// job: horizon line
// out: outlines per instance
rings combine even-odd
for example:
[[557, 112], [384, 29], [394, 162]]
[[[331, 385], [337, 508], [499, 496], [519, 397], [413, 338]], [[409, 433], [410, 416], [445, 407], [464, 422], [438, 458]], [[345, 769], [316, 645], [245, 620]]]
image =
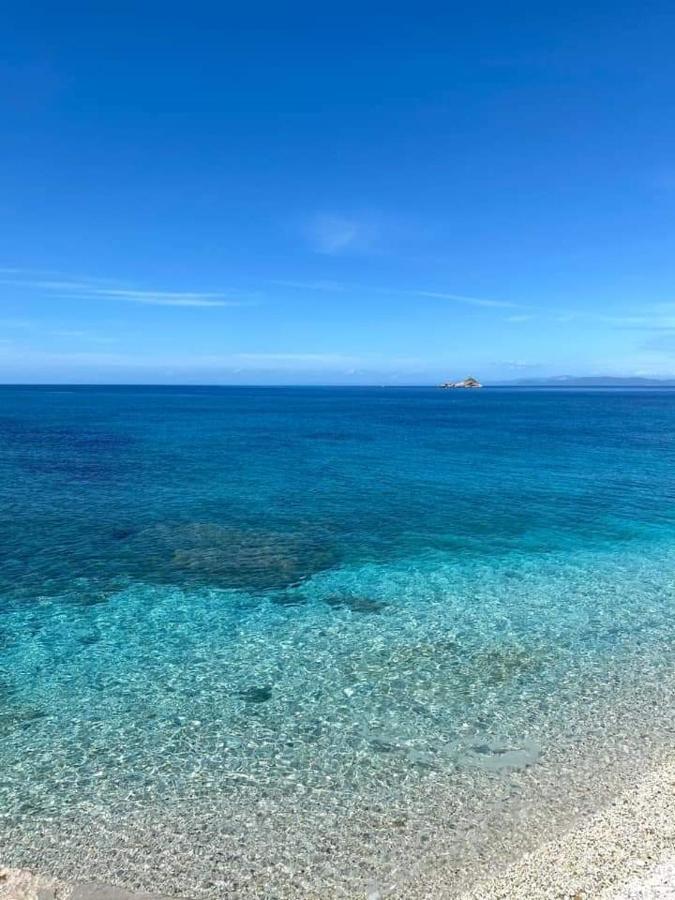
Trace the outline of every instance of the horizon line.
[[[246, 388], [269, 389], [307, 388], [332, 389], [338, 388], [407, 389], [446, 389], [442, 384], [429, 382], [396, 384], [367, 382], [361, 383], [340, 382], [332, 383], [313, 382], [303, 383], [299, 382], [287, 383], [272, 382], [268, 383], [208, 382], [193, 383], [185, 382], [170, 383], [149, 381], [145, 382], [28, 382], [0, 381], [0, 388], [166, 388]], [[487, 388], [539, 388], [562, 389], [578, 387], [664, 387], [675, 387], [675, 376], [661, 378], [649, 376], [586, 376], [570, 377], [568, 381], [563, 381], [564, 376], [552, 376], [550, 381], [522, 380], [483, 382], [479, 390]], [[456, 388], [450, 390], [464, 391], [470, 393], [476, 389]]]

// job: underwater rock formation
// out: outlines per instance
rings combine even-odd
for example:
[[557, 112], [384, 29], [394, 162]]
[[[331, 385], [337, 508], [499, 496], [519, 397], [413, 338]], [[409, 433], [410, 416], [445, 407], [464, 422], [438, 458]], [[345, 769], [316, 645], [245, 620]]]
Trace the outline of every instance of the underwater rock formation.
[[331, 607], [340, 609], [346, 608], [356, 613], [379, 613], [388, 605], [381, 601], [373, 598], [359, 596], [345, 595], [335, 595], [326, 598], [325, 602]]
[[164, 581], [188, 579], [228, 587], [255, 590], [262, 590], [288, 587], [336, 563], [335, 553], [321, 535], [242, 528], [214, 523], [193, 522], [174, 525], [157, 525], [140, 533], [132, 543], [132, 549], [142, 553], [144, 566], [153, 575]]

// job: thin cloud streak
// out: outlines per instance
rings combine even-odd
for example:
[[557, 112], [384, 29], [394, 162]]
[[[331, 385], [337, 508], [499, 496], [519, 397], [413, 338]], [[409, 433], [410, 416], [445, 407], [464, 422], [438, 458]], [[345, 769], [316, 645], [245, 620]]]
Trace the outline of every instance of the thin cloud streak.
[[[675, 304], [666, 302], [657, 303], [634, 312], [627, 310], [615, 313], [599, 313], [576, 309], [552, 308], [545, 309], [522, 303], [450, 292], [417, 288], [409, 289], [368, 285], [324, 279], [309, 281], [276, 279], [266, 283], [300, 291], [316, 291], [335, 294], [352, 292], [362, 294], [404, 296], [448, 301], [480, 309], [509, 310], [522, 311], [506, 317], [506, 321], [513, 323], [524, 323], [536, 318], [541, 320], [547, 318], [563, 324], [580, 323], [596, 323], [615, 328], [662, 331], [675, 328]], [[63, 299], [92, 299], [127, 302], [150, 306], [205, 309], [256, 306], [259, 302], [260, 292], [256, 291], [246, 296], [230, 296], [223, 292], [153, 290], [124, 286], [109, 279], [74, 277], [51, 271], [0, 267], [0, 284], [21, 289], [40, 292]], [[8, 319], [0, 323], [12, 328], [27, 327], [34, 323], [24, 320]]]
[[264, 352], [254, 352], [250, 353], [236, 353], [232, 358], [240, 362], [289, 363], [323, 363], [353, 364], [358, 361], [355, 357], [337, 354], [304, 353]]
[[149, 305], [177, 307], [201, 307], [205, 308], [220, 307], [232, 307], [250, 305], [250, 301], [235, 300], [224, 297], [220, 294], [204, 294], [189, 292], [166, 292], [111, 289], [98, 289], [87, 293], [91, 296], [122, 300]]
[[269, 282], [275, 286], [291, 288], [297, 290], [322, 291], [331, 292], [341, 292], [346, 290], [349, 286], [339, 282], [327, 280], [321, 280], [306, 282], [302, 281], [284, 280], [274, 280]]
[[51, 331], [51, 335], [58, 338], [62, 338], [86, 341], [98, 344], [110, 344], [118, 342], [118, 338], [101, 335], [84, 330], [74, 329], [58, 329]]
[[522, 304], [505, 301], [423, 289], [415, 289], [407, 290], [378, 286], [373, 286], [351, 283], [318, 280], [310, 282], [287, 280], [275, 280], [270, 283], [283, 287], [288, 287], [300, 290], [334, 292], [357, 291], [364, 293], [381, 294], [396, 296], [414, 296], [435, 299], [451, 300], [468, 305], [487, 308], [501, 308], [514, 309], [527, 308]]
[[[662, 315], [626, 314], [611, 314], [579, 313], [573, 316], [568, 316], [565, 321], [591, 321], [612, 326], [619, 329], [657, 331], [668, 331], [675, 328], [675, 315], [666, 316]], [[564, 320], [561, 316], [560, 321]]]
[[117, 300], [155, 306], [205, 308], [247, 306], [253, 304], [250, 299], [231, 298], [220, 292], [191, 292], [148, 290], [107, 286], [102, 286], [100, 281], [90, 280], [33, 278], [23, 278], [1, 279], [0, 284], [30, 290], [40, 291], [61, 296], [75, 296], [82, 299], [102, 299]]
[[505, 301], [475, 297], [451, 293], [421, 290], [416, 290], [411, 292], [418, 296], [428, 297], [434, 299], [443, 299], [450, 300], [469, 305], [488, 308], [521, 308], [520, 304], [514, 303], [509, 301]]
[[168, 356], [147, 354], [82, 351], [45, 351], [33, 349], [18, 349], [9, 355], [5, 354], [0, 363], [45, 364], [71, 364], [77, 366], [99, 365], [115, 368], [145, 369], [154, 370], [168, 368], [216, 371], [316, 371], [337, 372], [357, 369], [368, 370], [383, 366], [387, 367], [394, 366], [413, 369], [423, 364], [420, 360], [411, 358], [360, 356], [339, 353], [251, 352], [224, 354], [204, 354]]

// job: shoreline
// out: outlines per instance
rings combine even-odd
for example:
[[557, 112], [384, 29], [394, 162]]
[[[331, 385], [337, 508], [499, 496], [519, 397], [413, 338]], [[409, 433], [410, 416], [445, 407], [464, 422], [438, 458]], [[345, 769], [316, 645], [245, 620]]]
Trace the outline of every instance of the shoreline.
[[[585, 818], [580, 817], [556, 836], [520, 854], [496, 874], [479, 876], [470, 886], [461, 887], [442, 866], [418, 872], [412, 882], [384, 886], [366, 885], [353, 898], [367, 900], [451, 900], [515, 900], [526, 897], [530, 900], [664, 900], [675, 897], [675, 761], [666, 758], [644, 773], [634, 785], [613, 797], [607, 804]], [[190, 900], [190, 894], [161, 894], [130, 891], [121, 887], [92, 882], [70, 881], [28, 871], [0, 866], [0, 900], [170, 900]], [[333, 897], [330, 886], [326, 885], [328, 891], [294, 896]], [[488, 868], [500, 870], [499, 862], [492, 860]]]
[[572, 898], [576, 900], [630, 900], [675, 897], [675, 762], [669, 761], [645, 774], [637, 785], [616, 797], [604, 808], [557, 839], [545, 843], [533, 851], [524, 854], [501, 873], [483, 880], [461, 895], [461, 900], [511, 900], [522, 897], [532, 900], [549, 900], [553, 898]]
[[[219, 797], [211, 794], [209, 813], [166, 802], [151, 809], [101, 810], [85, 817], [74, 808], [48, 843], [32, 841], [30, 847], [15, 833], [0, 844], [0, 865], [43, 873], [42, 894], [11, 891], [0, 880], [0, 900], [143, 900], [272, 897], [287, 900], [445, 900], [500, 900], [573, 898], [579, 900], [642, 900], [651, 894], [598, 894], [595, 886], [620, 888], [632, 876], [646, 874], [650, 866], [675, 856], [675, 765], [672, 761], [672, 726], [667, 716], [675, 679], [667, 677], [655, 695], [653, 679], [641, 705], [633, 692], [613, 694], [612, 723], [607, 706], [588, 704], [583, 742], [574, 734], [547, 740], [548, 751], [534, 764], [499, 772], [465, 767], [458, 776], [472, 781], [472, 799], [467, 805], [456, 799], [451, 782], [443, 785], [433, 776], [409, 786], [411, 790], [379, 808], [357, 803], [347, 816], [345, 809], [329, 809], [313, 853], [325, 846], [327, 855], [307, 867], [308, 849], [303, 843], [302, 815], [312, 822], [316, 811], [296, 806], [289, 795], [278, 811], [268, 804], [264, 816], [256, 815], [245, 798], [250, 785], [238, 791], [241, 811], [224, 831], [219, 824]], [[585, 838], [587, 834], [600, 836], [605, 856], [593, 856]], [[104, 885], [117, 884], [102, 893], [81, 893], [82, 885]], [[655, 851], [640, 841], [642, 826], [656, 832], [647, 837]], [[607, 856], [609, 846], [623, 842], [629, 849]], [[604, 723], [594, 733], [589, 730], [593, 721]], [[67, 886], [77, 884], [80, 893], [67, 893]], [[551, 894], [550, 883], [566, 886]], [[218, 827], [209, 829], [209, 814]], [[631, 867], [633, 858], [645, 864]], [[632, 821], [638, 830], [625, 830]]]
[[[640, 607], [640, 627], [628, 620], [618, 638], [612, 633], [611, 654], [595, 652], [596, 640], [610, 624], [602, 617], [588, 620], [586, 652], [567, 652], [557, 667], [537, 667], [536, 677], [509, 677], [506, 707], [501, 666], [484, 693], [491, 702], [473, 711], [470, 720], [443, 718], [435, 733], [446, 741], [437, 766], [429, 755], [410, 753], [425, 722], [415, 718], [412, 739], [383, 740], [376, 749], [362, 741], [347, 745], [351, 768], [329, 769], [323, 761], [336, 759], [334, 740], [343, 733], [325, 729], [322, 743], [304, 741], [306, 767], [289, 766], [280, 774], [247, 767], [249, 752], [205, 769], [202, 777], [168, 786], [162, 794], [126, 796], [99, 790], [99, 781], [67, 783], [44, 799], [35, 792], [40, 782], [25, 781], [26, 796], [15, 795], [0, 816], [0, 864], [47, 873], [65, 883], [116, 885], [114, 898], [162, 897], [220, 900], [224, 897], [324, 900], [460, 898], [528, 854], [537, 856], [545, 841], [559, 835], [560, 843], [628, 791], [639, 788], [641, 773], [659, 771], [672, 755], [675, 734], [673, 648], [669, 615], [658, 607]], [[416, 683], [433, 684], [442, 664], [458, 659], [453, 646], [420, 637], [393, 644], [397, 654], [390, 669], [400, 684], [401, 673], [413, 674]], [[254, 709], [235, 722], [247, 729], [264, 722], [274, 748], [301, 710], [305, 722], [316, 712], [316, 702], [288, 683], [289, 704]], [[351, 627], [361, 637], [352, 656], [359, 664], [357, 686], [368, 687], [382, 660], [362, 653], [375, 639], [382, 643], [385, 620], [363, 617]], [[340, 670], [327, 667], [325, 686], [343, 698], [337, 711], [348, 726], [360, 721]], [[54, 734], [46, 731], [41, 742], [36, 736], [43, 720], [23, 732], [26, 753], [42, 746], [48, 774], [53, 772]], [[313, 618], [287, 617], [287, 628], [294, 638], [305, 627], [313, 638], [300, 649], [315, 651]], [[323, 647], [325, 662], [344, 659], [335, 643], [340, 634], [337, 624]], [[560, 575], [572, 594], [586, 586], [586, 569]], [[637, 590], [644, 571], [624, 565], [623, 591]], [[210, 746], [199, 729], [193, 732], [201, 760]], [[161, 758], [175, 767], [177, 747], [164, 747]], [[515, 657], [515, 676], [523, 671], [530, 658]], [[442, 708], [438, 702], [420, 707], [429, 714]], [[467, 672], [466, 685], [476, 685], [474, 667]], [[254, 632], [258, 645], [266, 645], [266, 633]], [[23, 774], [23, 756], [17, 752], [17, 774]], [[132, 745], [119, 739], [122, 751], [135, 752]], [[538, 597], [530, 578], [524, 589]], [[276, 641], [286, 636], [277, 626]]]
[[[648, 893], [598, 894], [599, 889], [620, 888], [633, 876], [660, 878], [650, 867], [675, 856], [675, 766], [673, 755], [675, 676], [669, 668], [670, 650], [665, 646], [658, 666], [651, 671], [644, 656], [641, 670], [621, 656], [603, 688], [593, 683], [573, 723], [559, 716], [548, 717], [549, 728], [529, 729], [543, 751], [533, 762], [479, 753], [458, 760], [453, 773], [428, 772], [408, 782], [393, 781], [388, 799], [375, 801], [361, 792], [351, 794], [351, 806], [340, 805], [340, 794], [327, 790], [318, 797], [280, 785], [278, 795], [262, 797], [250, 780], [230, 781], [220, 794], [215, 782], [197, 805], [168, 797], [155, 805], [125, 804], [116, 808], [94, 805], [89, 798], [67, 808], [51, 823], [26, 817], [0, 839], [0, 865], [40, 872], [59, 880], [42, 885], [40, 894], [11, 892], [0, 880], [0, 900], [127, 900], [253, 898], [284, 900], [444, 900], [538, 900], [644, 900]], [[81, 893], [83, 885], [103, 885], [118, 884], [100, 893]], [[76, 883], [80, 893], [63, 893]], [[589, 851], [597, 843], [604, 855]], [[319, 830], [307, 832], [313, 822]]]

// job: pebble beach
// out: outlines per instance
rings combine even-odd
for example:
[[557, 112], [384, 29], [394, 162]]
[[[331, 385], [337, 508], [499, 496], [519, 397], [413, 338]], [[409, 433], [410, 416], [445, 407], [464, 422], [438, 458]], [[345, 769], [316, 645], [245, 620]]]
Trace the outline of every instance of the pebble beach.
[[480, 883], [462, 895], [462, 900], [513, 900], [526, 897], [530, 900], [552, 900], [557, 897], [575, 900], [652, 900], [675, 897], [675, 763], [669, 761], [647, 774], [636, 787], [620, 795], [605, 808], [563, 836], [523, 856], [501, 873]]
[[[675, 762], [665, 760], [662, 765], [646, 774], [637, 785], [614, 799], [609, 805], [558, 838], [524, 854], [508, 867], [459, 894], [441, 879], [424, 886], [421, 893], [414, 889], [391, 890], [383, 893], [372, 887], [360, 895], [365, 900], [384, 898], [441, 900], [445, 898], [465, 900], [657, 900], [675, 898]], [[72, 883], [26, 870], [2, 868], [0, 872], [0, 900], [166, 900], [162, 895], [130, 892], [114, 886], [86, 883]], [[329, 890], [324, 896], [326, 900], [332, 895]]]

